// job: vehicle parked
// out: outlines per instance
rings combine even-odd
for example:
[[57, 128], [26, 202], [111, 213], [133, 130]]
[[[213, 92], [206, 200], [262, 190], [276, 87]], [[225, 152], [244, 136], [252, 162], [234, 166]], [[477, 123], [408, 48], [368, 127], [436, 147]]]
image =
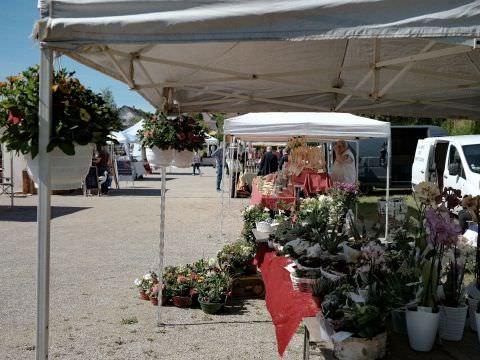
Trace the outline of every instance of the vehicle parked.
[[460, 190], [463, 195], [480, 195], [480, 135], [466, 135], [464, 136], [455, 136], [432, 138], [428, 138], [418, 141], [414, 160], [412, 168], [412, 187], [423, 181], [435, 182], [441, 190], [446, 187], [450, 187]]
[[[402, 187], [407, 188], [411, 186], [412, 172], [412, 164], [414, 160], [417, 143], [418, 140], [424, 138], [449, 135], [447, 131], [441, 127], [425, 125], [417, 125], [413, 126], [391, 126], [392, 147], [391, 168], [390, 186], [398, 188]], [[360, 154], [359, 159], [359, 181], [364, 192], [368, 192], [375, 187], [382, 188], [386, 187], [387, 157], [387, 139], [366, 139], [360, 141], [359, 150]]]

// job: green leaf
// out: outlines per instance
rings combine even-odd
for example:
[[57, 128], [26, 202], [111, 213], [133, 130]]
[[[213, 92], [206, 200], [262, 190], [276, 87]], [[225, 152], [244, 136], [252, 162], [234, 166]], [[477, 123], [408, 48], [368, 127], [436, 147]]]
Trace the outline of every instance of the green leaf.
[[59, 142], [58, 146], [65, 154], [70, 155], [75, 155], [75, 149], [73, 143], [65, 141], [61, 141], [63, 142]]

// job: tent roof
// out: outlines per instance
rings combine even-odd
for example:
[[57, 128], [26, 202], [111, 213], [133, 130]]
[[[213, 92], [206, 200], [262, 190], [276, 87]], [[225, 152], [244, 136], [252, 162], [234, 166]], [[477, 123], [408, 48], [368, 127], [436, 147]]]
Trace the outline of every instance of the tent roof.
[[306, 136], [308, 140], [334, 140], [339, 139], [350, 140], [366, 138], [386, 138], [390, 136], [390, 123], [374, 120], [345, 113], [324, 113], [296, 112], [291, 113], [251, 113], [232, 118], [225, 120], [224, 129], [224, 133], [230, 135], [234, 135], [245, 141], [258, 141], [285, 142], [294, 136]]
[[474, 37], [480, 37], [480, 2], [469, 0], [425, 0], [421, 2], [390, 0], [275, 0], [240, 0], [236, 1], [202, 0], [169, 1], [165, 0], [40, 0], [42, 18], [34, 31], [39, 40], [82, 63], [124, 82], [144, 96], [153, 106], [171, 111], [194, 112], [307, 111], [339, 111], [378, 114], [480, 118], [480, 50], [475, 48]]
[[142, 119], [132, 126], [122, 131], [122, 132], [127, 139], [129, 143], [138, 143], [139, 141], [138, 132], [143, 126], [145, 120], [143, 119]]

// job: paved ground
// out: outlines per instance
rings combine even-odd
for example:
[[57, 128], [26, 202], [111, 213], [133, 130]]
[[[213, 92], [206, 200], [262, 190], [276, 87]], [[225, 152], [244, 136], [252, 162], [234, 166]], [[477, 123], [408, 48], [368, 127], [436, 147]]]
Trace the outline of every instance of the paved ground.
[[[52, 227], [50, 359], [167, 359], [171, 360], [258, 359], [278, 359], [274, 330], [263, 300], [252, 300], [221, 315], [206, 315], [198, 309], [183, 310], [171, 307], [164, 309], [164, 321], [169, 325], [164, 328], [156, 327], [156, 309], [147, 302], [139, 300], [132, 283], [134, 278], [157, 266], [160, 198], [160, 183], [157, 175], [135, 183], [135, 188], [130, 184], [106, 197], [56, 196], [52, 197], [53, 213]], [[7, 207], [10, 199], [0, 195], [0, 359], [34, 359], [35, 326], [36, 196], [16, 199], [17, 207], [12, 210]], [[179, 264], [214, 255], [222, 245], [219, 233], [221, 196], [215, 192], [214, 169], [205, 169], [205, 175], [193, 177], [188, 173], [169, 173], [167, 183], [166, 264]], [[436, 346], [436, 352], [422, 355], [409, 350], [405, 337], [394, 337], [389, 358], [404, 359], [478, 359], [480, 347], [473, 333], [467, 330], [465, 342]], [[238, 236], [241, 226], [240, 210], [247, 200], [229, 200], [225, 196], [225, 239], [232, 240]], [[290, 344], [284, 359], [302, 359], [302, 336], [299, 331]], [[121, 321], [136, 318], [137, 323], [125, 325]]]
[[[274, 330], [263, 300], [253, 300], [225, 315], [207, 316], [199, 309], [183, 310], [171, 307], [165, 309], [164, 319], [170, 326], [163, 328], [156, 328], [156, 309], [147, 302], [138, 300], [132, 283], [134, 278], [157, 266], [158, 252], [160, 193], [159, 176], [152, 176], [127, 187], [106, 197], [52, 196], [53, 211], [51, 249], [51, 286], [50, 359], [277, 359]], [[35, 288], [36, 254], [36, 196], [15, 199], [17, 207], [11, 211], [7, 206], [9, 199], [0, 195], [0, 359], [34, 359], [36, 292]], [[222, 244], [219, 240], [220, 208], [220, 195], [215, 190], [214, 169], [207, 168], [204, 176], [194, 176], [186, 173], [169, 174], [167, 178], [166, 264], [181, 264], [201, 258], [214, 256]], [[231, 240], [238, 236], [241, 226], [240, 210], [246, 201], [238, 199], [229, 201], [225, 195], [225, 238]], [[285, 359], [299, 359], [302, 349], [302, 336], [297, 334], [290, 346]], [[122, 319], [137, 318], [138, 324], [122, 325]]]

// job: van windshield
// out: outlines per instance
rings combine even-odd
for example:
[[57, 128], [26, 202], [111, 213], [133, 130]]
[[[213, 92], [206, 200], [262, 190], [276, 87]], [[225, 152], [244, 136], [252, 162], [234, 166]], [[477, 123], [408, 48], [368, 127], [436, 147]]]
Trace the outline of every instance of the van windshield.
[[475, 144], [473, 145], [466, 145], [462, 147], [468, 165], [471, 170], [472, 171], [476, 173], [480, 173], [480, 144]]

